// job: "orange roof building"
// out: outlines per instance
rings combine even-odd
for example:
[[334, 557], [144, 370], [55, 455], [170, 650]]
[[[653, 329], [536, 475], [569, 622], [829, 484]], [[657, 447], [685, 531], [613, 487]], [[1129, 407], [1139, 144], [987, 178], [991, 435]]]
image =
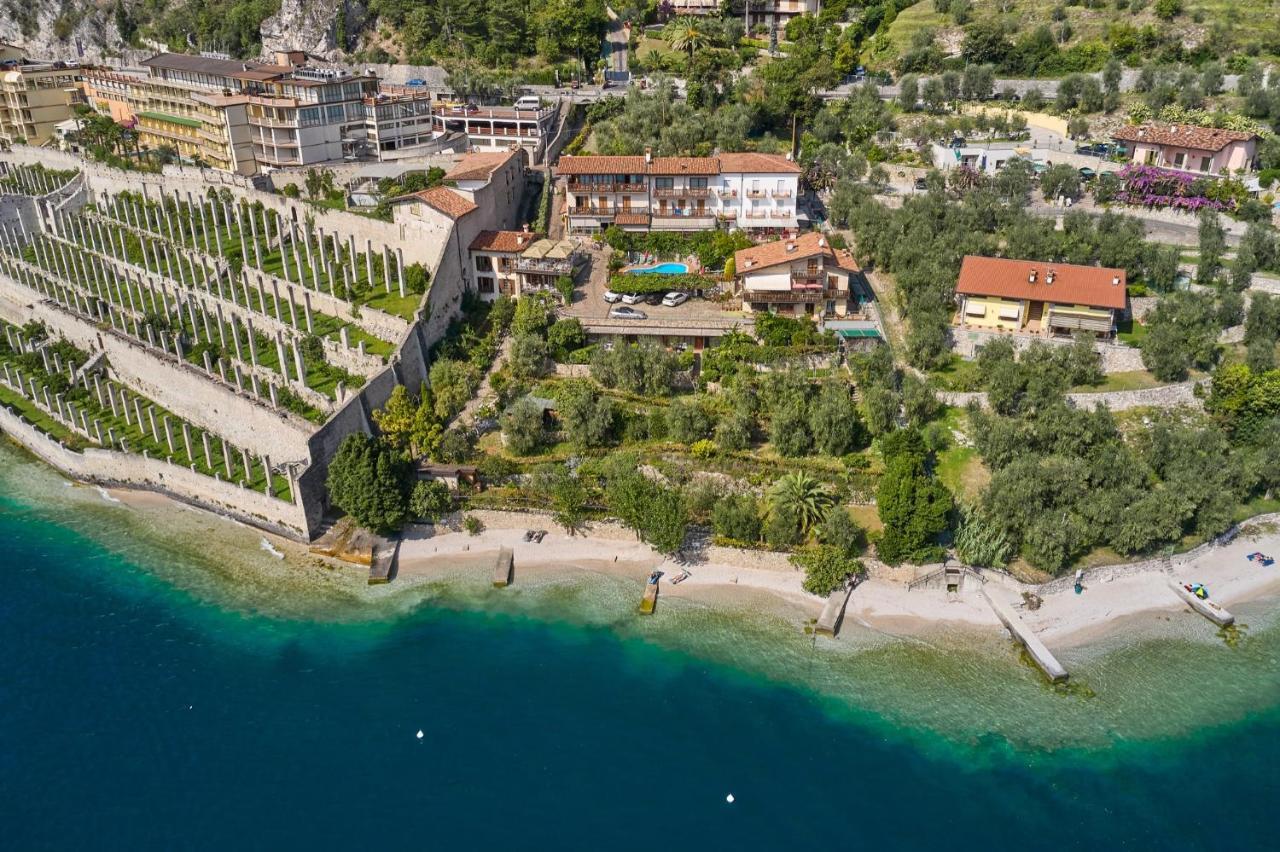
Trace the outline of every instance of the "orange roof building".
[[566, 191], [565, 220], [569, 234], [597, 233], [612, 225], [628, 231], [702, 231], [720, 227], [739, 228], [762, 238], [794, 236], [799, 230], [801, 218], [796, 207], [801, 168], [786, 156], [760, 153], [726, 153], [705, 157], [653, 157], [650, 151], [641, 156], [564, 156], [553, 169], [563, 180]]
[[1113, 133], [1113, 138], [1126, 145], [1132, 164], [1162, 167], [1209, 176], [1232, 174], [1251, 170], [1254, 165], [1258, 135], [1248, 132], [1175, 124], [1125, 125]]
[[823, 233], [809, 232], [796, 237], [769, 242], [736, 252], [734, 258], [735, 284], [745, 310], [752, 312], [765, 311], [787, 315], [820, 317], [847, 318], [857, 313], [857, 306], [870, 299], [859, 266], [847, 250], [833, 248]]
[[1107, 336], [1114, 334], [1116, 318], [1127, 306], [1127, 281], [1124, 269], [976, 256], [965, 256], [955, 288], [960, 306], [957, 322], [962, 326], [996, 331], [1034, 333], [1048, 335], [1068, 335], [1081, 331]]

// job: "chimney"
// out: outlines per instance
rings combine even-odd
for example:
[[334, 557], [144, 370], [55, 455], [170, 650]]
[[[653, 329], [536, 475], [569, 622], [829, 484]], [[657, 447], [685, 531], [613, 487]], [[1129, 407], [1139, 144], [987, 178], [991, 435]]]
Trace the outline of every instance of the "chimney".
[[652, 163], [652, 147], [645, 147], [644, 152], [644, 156], [646, 164]]
[[1052, 285], [1056, 277], [1056, 272], [1051, 269], [1046, 272], [1046, 284]]
[[1120, 277], [1118, 276], [1113, 276], [1112, 282], [1113, 286], [1118, 286], [1120, 283]]
[[793, 242], [788, 242], [785, 247], [786, 252], [789, 253], [796, 251], [797, 245]]
[[818, 245], [820, 248], [824, 248], [828, 245], [824, 237], [820, 237], [818, 241]]
[[1028, 278], [1029, 283], [1035, 283], [1037, 280], [1037, 271], [1033, 268], [1030, 272]]

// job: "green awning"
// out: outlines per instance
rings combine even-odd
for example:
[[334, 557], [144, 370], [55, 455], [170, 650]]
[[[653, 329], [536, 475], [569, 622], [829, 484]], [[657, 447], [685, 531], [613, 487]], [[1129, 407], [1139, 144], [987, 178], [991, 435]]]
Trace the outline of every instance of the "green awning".
[[846, 339], [869, 338], [879, 338], [880, 334], [878, 330], [871, 328], [851, 328], [847, 329], [838, 329], [836, 332], [838, 336]]
[[148, 118], [153, 120], [195, 128], [202, 127], [202, 122], [198, 120], [194, 119], [156, 112], [144, 112], [136, 113], [140, 118]]

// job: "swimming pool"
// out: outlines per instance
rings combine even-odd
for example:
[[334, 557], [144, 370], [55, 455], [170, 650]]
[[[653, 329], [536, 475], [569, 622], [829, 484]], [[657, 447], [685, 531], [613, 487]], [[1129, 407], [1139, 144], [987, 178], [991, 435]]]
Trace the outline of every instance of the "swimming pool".
[[638, 267], [627, 270], [627, 274], [645, 274], [678, 275], [688, 274], [688, 268], [687, 264], [674, 262], [668, 262], [649, 267]]

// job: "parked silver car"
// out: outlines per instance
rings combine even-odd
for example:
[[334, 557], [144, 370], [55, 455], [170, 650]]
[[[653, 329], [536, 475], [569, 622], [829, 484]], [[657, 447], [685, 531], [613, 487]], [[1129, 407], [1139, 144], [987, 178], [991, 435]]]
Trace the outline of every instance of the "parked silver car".
[[643, 320], [647, 319], [647, 314], [634, 308], [622, 306], [612, 308], [609, 312], [609, 318], [613, 319], [636, 320]]
[[667, 293], [663, 298], [661, 304], [668, 307], [676, 307], [687, 301], [689, 297], [687, 293], [673, 291]]

